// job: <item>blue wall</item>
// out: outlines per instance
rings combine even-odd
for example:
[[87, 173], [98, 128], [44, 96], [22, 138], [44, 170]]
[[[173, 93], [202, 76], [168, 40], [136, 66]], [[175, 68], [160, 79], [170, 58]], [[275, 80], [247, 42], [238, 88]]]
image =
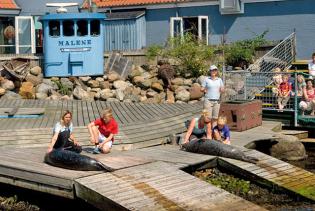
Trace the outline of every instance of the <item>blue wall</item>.
[[308, 59], [315, 49], [315, 9], [310, 5], [314, 5], [314, 0], [286, 0], [288, 1], [253, 3], [245, 4], [245, 13], [237, 15], [222, 15], [220, 14], [218, 5], [183, 8], [179, 8], [151, 10], [146, 10], [147, 30], [147, 45], [158, 44], [163, 44], [169, 35], [169, 23], [170, 17], [176, 16], [176, 10], [179, 16], [196, 16], [205, 15], [209, 17], [209, 44], [219, 44], [225, 27], [228, 42], [242, 39], [251, 38], [262, 33], [266, 30], [270, 30], [265, 38], [272, 40], [280, 40], [292, 33], [295, 27], [297, 35], [297, 58]]

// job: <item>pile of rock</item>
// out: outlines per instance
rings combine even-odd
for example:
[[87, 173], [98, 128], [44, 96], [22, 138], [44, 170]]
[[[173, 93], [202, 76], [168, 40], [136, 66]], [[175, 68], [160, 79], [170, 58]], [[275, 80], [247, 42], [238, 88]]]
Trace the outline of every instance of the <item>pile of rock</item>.
[[202, 77], [198, 79], [194, 78], [184, 78], [175, 76], [175, 72], [172, 66], [167, 64], [161, 65], [154, 65], [134, 66], [128, 76], [127, 80], [121, 80], [119, 75], [115, 72], [111, 72], [103, 76], [95, 77], [86, 76], [84, 77], [78, 77], [60, 78], [56, 77], [48, 78], [44, 78], [40, 67], [36, 66], [30, 69], [29, 72], [23, 81], [15, 81], [6, 76], [0, 77], [0, 96], [8, 98], [41, 99], [60, 99], [97, 100], [110, 101], [133, 102], [156, 103], [194, 103], [199, 101], [204, 96], [200, 89]]

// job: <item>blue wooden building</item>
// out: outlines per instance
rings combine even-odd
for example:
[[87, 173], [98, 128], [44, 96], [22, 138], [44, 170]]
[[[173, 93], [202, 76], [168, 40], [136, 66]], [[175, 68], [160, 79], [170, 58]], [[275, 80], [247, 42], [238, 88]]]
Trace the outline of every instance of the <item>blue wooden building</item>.
[[[116, 48], [121, 50], [130, 49], [140, 49], [140, 47], [149, 46], [153, 44], [162, 44], [171, 36], [180, 36], [189, 31], [210, 44], [220, 44], [223, 34], [225, 34], [227, 42], [251, 38], [268, 30], [266, 38], [270, 40], [281, 40], [296, 30], [297, 38], [297, 58], [309, 58], [312, 53], [315, 49], [314, 34], [315, 36], [315, 19], [314, 0], [184, 0], [180, 1], [176, 0], [135, 0], [131, 1], [125, 0], [93, 0], [99, 8], [99, 12], [111, 13], [114, 17], [115, 13], [133, 12], [144, 13], [142, 17], [134, 16], [126, 18], [122, 18], [119, 22], [109, 21], [106, 25], [111, 31], [115, 31], [115, 36], [120, 33], [125, 37], [120, 39], [119, 43], [115, 40]], [[105, 45], [105, 49], [110, 50], [115, 48], [107, 48], [113, 40], [106, 39]], [[139, 22], [146, 22], [141, 28], [135, 25]], [[87, 0], [83, 4], [82, 9], [86, 8]], [[122, 30], [127, 30], [129, 34], [124, 33]], [[112, 36], [113, 32], [107, 32]], [[138, 46], [134, 43], [142, 43]], [[128, 48], [124, 47], [129, 43]]]

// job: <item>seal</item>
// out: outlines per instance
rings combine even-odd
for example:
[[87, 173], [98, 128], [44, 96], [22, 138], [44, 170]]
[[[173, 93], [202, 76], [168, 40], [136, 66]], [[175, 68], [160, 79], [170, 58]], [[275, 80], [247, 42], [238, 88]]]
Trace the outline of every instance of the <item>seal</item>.
[[256, 164], [258, 161], [258, 159], [250, 156], [246, 156], [243, 151], [242, 152], [239, 148], [229, 145], [227, 145], [215, 140], [203, 139], [194, 139], [187, 143], [182, 145], [182, 149], [191, 152], [195, 153], [211, 155], [229, 158], [248, 162]]
[[114, 170], [113, 169], [105, 165], [99, 161], [90, 157], [66, 150], [57, 150], [53, 149], [50, 153], [46, 153], [45, 157], [44, 158], [44, 162], [50, 165], [67, 169], [82, 171], [101, 171], [101, 170], [110, 172]]

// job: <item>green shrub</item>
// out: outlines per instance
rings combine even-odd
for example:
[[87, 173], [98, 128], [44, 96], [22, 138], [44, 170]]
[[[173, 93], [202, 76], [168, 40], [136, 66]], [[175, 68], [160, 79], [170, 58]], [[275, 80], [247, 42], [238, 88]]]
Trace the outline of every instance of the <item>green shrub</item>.
[[71, 89], [71, 88], [63, 84], [59, 81], [53, 81], [58, 87], [58, 92], [63, 95], [70, 95], [72, 90]]

